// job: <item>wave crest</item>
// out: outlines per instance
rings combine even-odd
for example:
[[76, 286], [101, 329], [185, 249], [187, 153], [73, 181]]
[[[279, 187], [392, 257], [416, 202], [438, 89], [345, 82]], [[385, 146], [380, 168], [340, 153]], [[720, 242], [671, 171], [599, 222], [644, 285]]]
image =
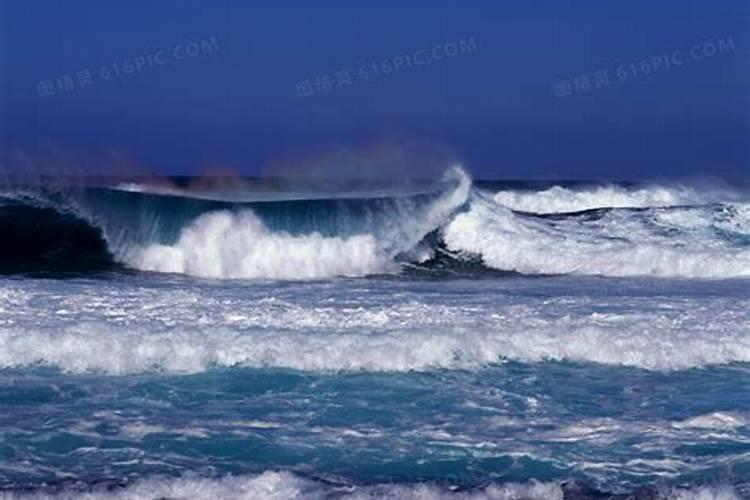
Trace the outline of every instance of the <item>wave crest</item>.
[[[735, 211], [728, 222], [724, 208], [714, 215], [708, 208], [676, 209], [668, 213], [653, 209], [647, 211], [611, 210], [561, 218], [532, 217], [517, 213], [482, 196], [473, 196], [470, 209], [455, 216], [442, 231], [448, 250], [479, 255], [484, 263], [492, 268], [529, 274], [580, 274], [622, 277], [647, 275], [665, 277], [712, 278], [750, 277], [750, 249], [744, 210]], [[729, 233], [720, 234], [721, 223], [734, 230]]]
[[516, 211], [543, 214], [576, 212], [601, 208], [625, 208], [678, 206], [710, 203], [716, 201], [716, 196], [709, 193], [701, 193], [690, 187], [677, 186], [673, 187], [655, 186], [636, 189], [627, 189], [616, 186], [604, 186], [583, 190], [572, 190], [557, 185], [546, 190], [537, 192], [499, 191], [494, 196], [494, 202]]

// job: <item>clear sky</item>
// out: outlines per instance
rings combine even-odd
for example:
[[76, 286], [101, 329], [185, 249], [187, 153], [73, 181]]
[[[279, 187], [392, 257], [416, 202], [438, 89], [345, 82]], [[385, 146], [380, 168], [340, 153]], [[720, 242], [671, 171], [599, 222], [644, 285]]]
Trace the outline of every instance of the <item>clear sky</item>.
[[750, 0], [416, 1], [204, 1], [0, 0], [0, 139], [4, 153], [106, 155], [116, 151], [152, 173], [193, 174], [225, 170], [250, 175], [274, 175], [287, 169], [346, 173], [358, 168], [384, 168], [396, 156], [415, 164], [459, 160], [479, 178], [631, 179], [705, 176], [739, 180], [750, 178]]

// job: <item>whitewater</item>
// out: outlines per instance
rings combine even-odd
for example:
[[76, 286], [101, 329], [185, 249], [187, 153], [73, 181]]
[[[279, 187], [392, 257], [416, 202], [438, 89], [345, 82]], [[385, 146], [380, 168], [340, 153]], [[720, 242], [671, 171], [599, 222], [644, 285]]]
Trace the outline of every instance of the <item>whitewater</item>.
[[[122, 187], [67, 193], [9, 193], [0, 196], [0, 224], [49, 224], [47, 241], [19, 242], [33, 253], [60, 253], [59, 239], [74, 239], [61, 249], [100, 262], [109, 259], [133, 269], [220, 279], [317, 279], [341, 276], [358, 277], [379, 274], [397, 274], [447, 256], [455, 267], [473, 261], [493, 270], [531, 275], [570, 274], [612, 276], [651, 276], [697, 278], [729, 278], [750, 276], [750, 203], [741, 191], [700, 192], [693, 188], [656, 186], [631, 188], [603, 186], [573, 190], [556, 186], [541, 191], [491, 192], [474, 186], [467, 173], [455, 166], [428, 193], [377, 198], [284, 200], [257, 202], [230, 202], [157, 189]], [[63, 251], [60, 267], [83, 264], [68, 261]], [[17, 226], [14, 236], [23, 241]], [[21, 260], [18, 266], [35, 264]]]
[[343, 197], [331, 191], [200, 191], [135, 180], [92, 186], [22, 184], [0, 190], [0, 321], [0, 499], [214, 498], [575, 499], [605, 498], [718, 499], [750, 498], [750, 193], [746, 186], [711, 187], [673, 183], [477, 182], [457, 166], [417, 188], [367, 191]]

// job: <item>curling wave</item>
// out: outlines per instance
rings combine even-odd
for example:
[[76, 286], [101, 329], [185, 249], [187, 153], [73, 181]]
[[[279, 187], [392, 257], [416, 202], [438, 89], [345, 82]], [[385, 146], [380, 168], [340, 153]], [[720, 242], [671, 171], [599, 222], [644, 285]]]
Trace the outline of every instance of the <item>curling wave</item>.
[[122, 265], [137, 270], [184, 274], [209, 278], [308, 279], [406, 272], [451, 273], [469, 277], [494, 271], [528, 274], [566, 274], [716, 278], [750, 277], [750, 203], [739, 193], [726, 191], [700, 191], [682, 186], [635, 188], [608, 186], [578, 189], [557, 186], [537, 191], [504, 189], [494, 193], [473, 187], [470, 177], [461, 168], [452, 168], [432, 190], [419, 194], [373, 198], [319, 199], [231, 202], [140, 190], [89, 188], [73, 193], [43, 192], [31, 195], [15, 192], [0, 196], [0, 229], [18, 244], [0, 249], [1, 272], [108, 269]]

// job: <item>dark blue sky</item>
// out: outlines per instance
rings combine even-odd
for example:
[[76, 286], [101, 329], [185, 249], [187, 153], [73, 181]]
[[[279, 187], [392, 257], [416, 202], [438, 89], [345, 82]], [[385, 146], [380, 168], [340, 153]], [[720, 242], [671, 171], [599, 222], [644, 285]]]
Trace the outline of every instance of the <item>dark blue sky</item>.
[[[0, 146], [10, 154], [94, 156], [119, 152], [150, 173], [200, 173], [219, 170], [272, 176], [287, 171], [347, 175], [359, 169], [383, 170], [391, 175], [459, 160], [481, 178], [595, 178], [628, 179], [707, 176], [747, 181], [750, 170], [750, 0], [582, 1], [382, 1], [378, 2], [202, 1], [0, 0]], [[105, 172], [110, 168], [103, 159], [99, 167], [84, 167]]]

